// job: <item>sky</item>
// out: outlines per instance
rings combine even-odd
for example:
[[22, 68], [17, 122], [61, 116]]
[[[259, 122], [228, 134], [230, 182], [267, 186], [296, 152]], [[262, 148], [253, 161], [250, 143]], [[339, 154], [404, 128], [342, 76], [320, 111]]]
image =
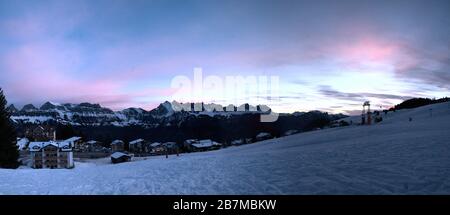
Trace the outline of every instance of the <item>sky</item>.
[[[4, 91], [9, 102], [20, 108], [24, 104], [32, 103], [38, 106], [47, 101], [63, 103], [92, 102], [116, 110], [132, 107], [141, 107], [148, 110], [167, 100], [216, 102], [225, 105], [232, 103], [268, 104], [276, 112], [288, 112], [314, 110], [352, 114], [360, 113], [364, 101], [369, 100], [374, 108], [387, 108], [411, 97], [441, 98], [450, 94], [450, 1], [427, 0], [353, 1], [348, 0], [326, 1], [207, 0], [124, 1], [112, 0], [59, 0], [55, 1], [37, 0], [0, 0], [0, 86]], [[243, 84], [228, 85], [226, 77], [254, 77], [259, 82], [244, 84], [247, 90], [225, 93]], [[195, 71], [200, 69], [204, 82], [196, 82]]]

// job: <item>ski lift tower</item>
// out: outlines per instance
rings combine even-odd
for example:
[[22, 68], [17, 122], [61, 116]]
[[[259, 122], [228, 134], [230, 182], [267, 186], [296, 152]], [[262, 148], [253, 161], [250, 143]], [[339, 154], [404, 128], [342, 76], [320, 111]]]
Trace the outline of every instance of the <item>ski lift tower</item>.
[[[370, 125], [371, 123], [371, 116], [370, 107], [370, 103], [369, 101], [365, 101], [363, 104], [363, 109], [361, 117], [362, 121], [361, 125], [362, 124], [365, 124]], [[367, 105], [367, 109], [366, 111], [366, 107]]]

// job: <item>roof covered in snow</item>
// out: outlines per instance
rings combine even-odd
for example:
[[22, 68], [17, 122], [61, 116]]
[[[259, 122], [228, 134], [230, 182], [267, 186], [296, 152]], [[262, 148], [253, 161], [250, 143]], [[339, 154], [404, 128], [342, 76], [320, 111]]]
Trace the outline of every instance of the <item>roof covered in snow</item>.
[[64, 141], [70, 142], [74, 142], [83, 139], [80, 137], [75, 136], [73, 137], [72, 137]]
[[150, 144], [151, 147], [156, 147], [161, 145], [161, 143], [157, 142]]
[[47, 142], [30, 142], [28, 147], [29, 151], [35, 151], [33, 152], [39, 151], [43, 148], [49, 146], [54, 146], [58, 148], [62, 151], [71, 151], [72, 149], [72, 147], [71, 142], [63, 141], [56, 142], [54, 141], [49, 141]]
[[62, 141], [64, 142], [59, 142], [58, 146], [61, 150], [62, 151], [70, 151], [72, 150], [71, 143], [72, 142]]
[[119, 144], [123, 144], [125, 143], [121, 140], [115, 140], [110, 144], [112, 145]]
[[120, 152], [116, 152], [112, 154], [111, 157], [117, 159], [121, 157], [126, 156], [130, 157], [130, 156], [124, 153]]
[[176, 143], [174, 142], [167, 142], [163, 144], [165, 146], [169, 148], [175, 147], [176, 145]]
[[188, 144], [192, 144], [198, 142], [198, 140], [196, 139], [190, 139], [183, 141]]
[[207, 139], [203, 140], [197, 141], [199, 142], [191, 145], [195, 147], [198, 148], [206, 148], [214, 146], [219, 146], [220, 144], [216, 142], [209, 139]]
[[134, 140], [128, 143], [132, 145], [135, 144], [142, 142], [144, 142], [144, 139], [136, 139], [138, 140]]
[[260, 133], [255, 137], [260, 138], [269, 137], [272, 135], [269, 133], [263, 132], [261, 133]]
[[44, 148], [48, 146], [53, 146], [57, 147], [60, 145], [56, 142], [52, 141], [47, 141], [49, 142], [44, 142], [42, 146]]
[[29, 145], [29, 150], [32, 151], [37, 151], [41, 150], [42, 147], [44, 142], [30, 142]]
[[92, 140], [85, 142], [90, 145], [96, 144], [99, 142], [95, 140]]

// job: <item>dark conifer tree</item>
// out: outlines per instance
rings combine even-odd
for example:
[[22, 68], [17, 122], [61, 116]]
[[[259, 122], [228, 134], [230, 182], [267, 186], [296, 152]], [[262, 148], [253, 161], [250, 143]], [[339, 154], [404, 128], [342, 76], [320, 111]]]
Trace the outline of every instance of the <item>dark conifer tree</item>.
[[18, 159], [19, 155], [18, 149], [16, 145], [16, 133], [14, 128], [10, 119], [10, 114], [6, 108], [7, 102], [3, 93], [3, 91], [0, 87], [0, 168], [17, 168], [19, 165]]

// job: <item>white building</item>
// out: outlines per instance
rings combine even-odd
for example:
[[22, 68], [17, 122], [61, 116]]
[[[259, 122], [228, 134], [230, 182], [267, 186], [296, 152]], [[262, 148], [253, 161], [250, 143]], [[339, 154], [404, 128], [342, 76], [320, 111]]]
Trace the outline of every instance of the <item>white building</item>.
[[50, 141], [46, 142], [30, 142], [29, 149], [31, 157], [31, 166], [34, 168], [52, 168], [50, 169], [59, 168], [72, 168], [74, 167], [72, 146], [71, 142], [63, 141], [58, 142], [54, 141]]

